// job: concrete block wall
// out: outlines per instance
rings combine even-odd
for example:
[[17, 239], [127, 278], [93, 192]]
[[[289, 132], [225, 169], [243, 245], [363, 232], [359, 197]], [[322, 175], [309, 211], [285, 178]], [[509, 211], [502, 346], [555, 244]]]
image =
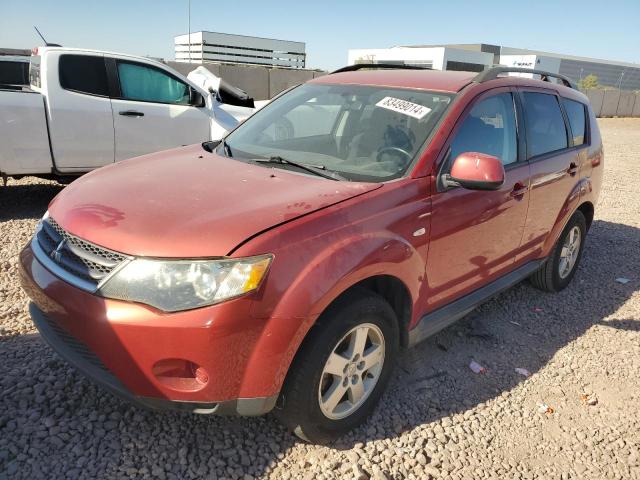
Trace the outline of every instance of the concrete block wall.
[[604, 98], [600, 116], [605, 117], [611, 117], [616, 115], [619, 102], [620, 98], [620, 92], [617, 90], [608, 90], [604, 92]]
[[622, 92], [620, 96], [619, 102], [616, 115], [626, 117], [632, 116], [635, 104], [638, 100], [638, 95], [632, 92]]
[[259, 66], [251, 66], [224, 64], [208, 63], [203, 64], [167, 61], [167, 64], [185, 76], [197, 67], [203, 65], [214, 74], [222, 78], [229, 83], [245, 91], [257, 100], [264, 100], [269, 99], [288, 88], [326, 74], [326, 72], [310, 70], [270, 68]]
[[[286, 69], [257, 66], [205, 63], [205, 67], [231, 84], [240, 88], [257, 100], [264, 100], [272, 98], [287, 88], [327, 74], [327, 72], [312, 70]], [[640, 117], [640, 92], [594, 89], [590, 89], [585, 92], [597, 117], [611, 117], [616, 116], [629, 117]], [[168, 61], [167, 64], [185, 76], [191, 71], [202, 64]]]
[[585, 92], [597, 117], [640, 117], [640, 92], [592, 89]]
[[590, 102], [596, 117], [599, 117], [601, 112], [604, 99], [604, 90], [600, 90], [592, 89], [585, 92]]
[[634, 107], [632, 112], [632, 116], [635, 117], [640, 117], [640, 94], [636, 94], [636, 97]]
[[314, 75], [312, 71], [289, 70], [273, 69], [269, 71], [269, 98], [272, 98], [291, 86], [300, 84], [312, 79]]

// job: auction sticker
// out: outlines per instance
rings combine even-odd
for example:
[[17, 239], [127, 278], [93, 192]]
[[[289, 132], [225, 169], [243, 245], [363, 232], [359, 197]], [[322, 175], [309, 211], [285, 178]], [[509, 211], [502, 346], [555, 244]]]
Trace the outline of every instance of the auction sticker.
[[387, 109], [413, 117], [417, 119], [421, 119], [431, 111], [431, 109], [427, 107], [404, 100], [392, 97], [385, 97], [376, 104], [376, 106]]

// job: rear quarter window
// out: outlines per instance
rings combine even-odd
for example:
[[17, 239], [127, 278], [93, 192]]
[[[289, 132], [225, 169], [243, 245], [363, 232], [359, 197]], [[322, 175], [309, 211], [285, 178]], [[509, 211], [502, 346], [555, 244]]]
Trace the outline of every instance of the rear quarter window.
[[563, 98], [561, 100], [567, 114], [573, 138], [573, 142], [574, 146], [583, 145], [586, 141], [586, 124], [585, 105], [579, 102]]
[[523, 92], [525, 107], [525, 120], [528, 156], [530, 158], [563, 149], [568, 147], [567, 133], [563, 115], [556, 96], [551, 94], [532, 92]]
[[59, 63], [59, 75], [61, 88], [91, 95], [109, 96], [107, 76], [104, 58], [100, 56], [80, 55], [61, 55]]
[[24, 85], [28, 84], [28, 73], [29, 63], [20, 61], [5, 61], [0, 59], [0, 84], [20, 85]]

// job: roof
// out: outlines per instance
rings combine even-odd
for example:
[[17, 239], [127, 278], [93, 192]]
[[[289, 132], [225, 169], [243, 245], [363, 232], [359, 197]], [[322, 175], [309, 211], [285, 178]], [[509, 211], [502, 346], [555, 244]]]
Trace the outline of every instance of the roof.
[[107, 51], [86, 48], [64, 47], [42, 46], [37, 47], [39, 56], [48, 51], [58, 51], [72, 53], [94, 54], [99, 55], [111, 55], [119, 57], [124, 57], [137, 60], [142, 60], [148, 62], [157, 64], [166, 68], [168, 65], [156, 58], [131, 54], [127, 53]]
[[365, 85], [385, 87], [408, 88], [455, 93], [471, 82], [478, 73], [454, 71], [392, 69], [388, 70], [363, 70], [325, 75], [309, 81], [309, 83], [330, 84], [342, 84]]

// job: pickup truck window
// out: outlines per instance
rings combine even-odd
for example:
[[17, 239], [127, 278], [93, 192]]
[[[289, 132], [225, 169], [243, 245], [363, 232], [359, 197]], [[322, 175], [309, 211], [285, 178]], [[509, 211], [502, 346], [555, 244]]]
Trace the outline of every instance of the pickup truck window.
[[525, 102], [525, 122], [527, 134], [528, 152], [529, 158], [560, 150], [568, 147], [566, 127], [559, 103], [555, 95], [541, 93], [525, 92], [523, 94]]
[[572, 133], [574, 146], [585, 144], [585, 106], [581, 103], [564, 98], [562, 98], [562, 102], [568, 117]]
[[0, 59], [0, 84], [19, 85], [28, 85], [28, 76], [29, 62], [27, 62], [16, 60], [4, 60]]
[[136, 63], [118, 61], [117, 65], [121, 91], [121, 97], [128, 100], [171, 104], [190, 105], [189, 86], [160, 70], [152, 67]]
[[466, 152], [476, 152], [488, 154], [499, 158], [505, 166], [517, 161], [517, 142], [515, 112], [512, 95], [508, 93], [503, 93], [482, 100], [475, 105], [463, 122], [451, 144], [451, 150], [450, 159], [454, 159], [460, 154]]
[[65, 54], [60, 57], [59, 66], [59, 73], [60, 85], [64, 89], [92, 95], [109, 96], [109, 91], [104, 57], [99, 56], [81, 55], [73, 55]]

